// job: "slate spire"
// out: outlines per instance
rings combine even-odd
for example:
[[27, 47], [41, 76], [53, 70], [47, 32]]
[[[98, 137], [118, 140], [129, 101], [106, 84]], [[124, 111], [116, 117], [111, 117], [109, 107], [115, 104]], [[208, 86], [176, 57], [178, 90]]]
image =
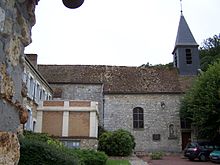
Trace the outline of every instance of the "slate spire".
[[179, 69], [179, 74], [182, 75], [197, 75], [200, 64], [198, 46], [199, 46], [196, 41], [184, 17], [182, 11], [182, 6], [181, 8], [181, 14], [178, 28], [176, 40], [173, 52], [172, 51], [174, 61], [173, 62], [175, 67]]
[[177, 35], [174, 49], [175, 52], [176, 47], [183, 45], [191, 45], [198, 46], [198, 45], [186, 21], [182, 13], [181, 14], [181, 15], [179, 23]]

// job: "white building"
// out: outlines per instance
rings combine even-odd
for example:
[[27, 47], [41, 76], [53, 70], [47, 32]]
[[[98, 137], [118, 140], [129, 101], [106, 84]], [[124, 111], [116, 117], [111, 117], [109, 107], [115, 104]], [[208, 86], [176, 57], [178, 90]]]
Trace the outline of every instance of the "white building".
[[49, 100], [53, 99], [52, 98], [52, 90], [48, 83], [47, 82], [38, 71], [37, 68], [37, 55], [35, 54], [26, 54], [25, 61], [25, 65], [23, 77], [23, 83], [24, 87], [26, 90], [26, 97], [23, 98], [25, 98], [23, 101], [24, 106], [27, 108], [29, 116], [27, 123], [24, 125], [24, 129], [32, 131], [35, 131], [35, 128], [37, 120], [37, 108], [40, 101]]

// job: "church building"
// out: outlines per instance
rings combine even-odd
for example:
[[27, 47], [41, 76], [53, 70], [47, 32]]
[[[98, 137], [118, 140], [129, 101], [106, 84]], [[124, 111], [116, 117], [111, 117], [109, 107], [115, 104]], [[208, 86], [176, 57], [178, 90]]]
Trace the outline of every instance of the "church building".
[[197, 75], [198, 70], [200, 66], [198, 46], [183, 15], [181, 14], [176, 40], [173, 52], [173, 62], [174, 66], [172, 68], [164, 67], [138, 67], [116, 66], [92, 65], [38, 65], [38, 70], [47, 81], [54, 91], [53, 99], [58, 100], [90, 100], [98, 103], [99, 119], [99, 125], [103, 127], [107, 130], [113, 131], [119, 129], [126, 129], [134, 135], [136, 144], [135, 151], [138, 152], [163, 151], [172, 152], [180, 152], [185, 146], [189, 139], [194, 139], [194, 132], [188, 123], [181, 120], [179, 115], [180, 101], [184, 94], [191, 86], [193, 81]]

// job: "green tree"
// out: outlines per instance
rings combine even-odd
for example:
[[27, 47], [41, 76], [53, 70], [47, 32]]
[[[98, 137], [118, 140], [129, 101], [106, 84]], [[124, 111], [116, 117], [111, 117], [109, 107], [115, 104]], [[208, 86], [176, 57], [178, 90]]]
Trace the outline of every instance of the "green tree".
[[204, 72], [205, 71], [208, 69], [209, 64], [213, 64], [215, 62], [219, 59], [220, 59], [220, 34], [218, 35], [214, 35], [213, 38], [209, 38], [205, 40], [204, 41], [202, 47], [200, 47], [200, 54], [201, 64], [201, 68]]
[[183, 99], [181, 103], [180, 114], [182, 118], [188, 119], [196, 126], [198, 130], [198, 134], [199, 138], [206, 138], [211, 139], [215, 138], [219, 134], [220, 124], [220, 60], [219, 60], [212, 65], [210, 65], [206, 72], [205, 72], [199, 76], [192, 88], [187, 92]]

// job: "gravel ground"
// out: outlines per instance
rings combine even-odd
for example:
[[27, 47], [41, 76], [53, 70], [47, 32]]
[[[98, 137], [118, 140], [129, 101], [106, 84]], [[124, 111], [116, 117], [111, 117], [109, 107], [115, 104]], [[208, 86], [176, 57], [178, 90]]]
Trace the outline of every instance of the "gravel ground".
[[131, 165], [148, 165], [148, 163], [143, 161], [143, 160], [135, 156], [133, 156], [129, 158], [129, 163], [130, 161]]
[[140, 159], [138, 160], [130, 160], [128, 161], [132, 164], [130, 165], [148, 165], [146, 161], [145, 163], [144, 161]]

